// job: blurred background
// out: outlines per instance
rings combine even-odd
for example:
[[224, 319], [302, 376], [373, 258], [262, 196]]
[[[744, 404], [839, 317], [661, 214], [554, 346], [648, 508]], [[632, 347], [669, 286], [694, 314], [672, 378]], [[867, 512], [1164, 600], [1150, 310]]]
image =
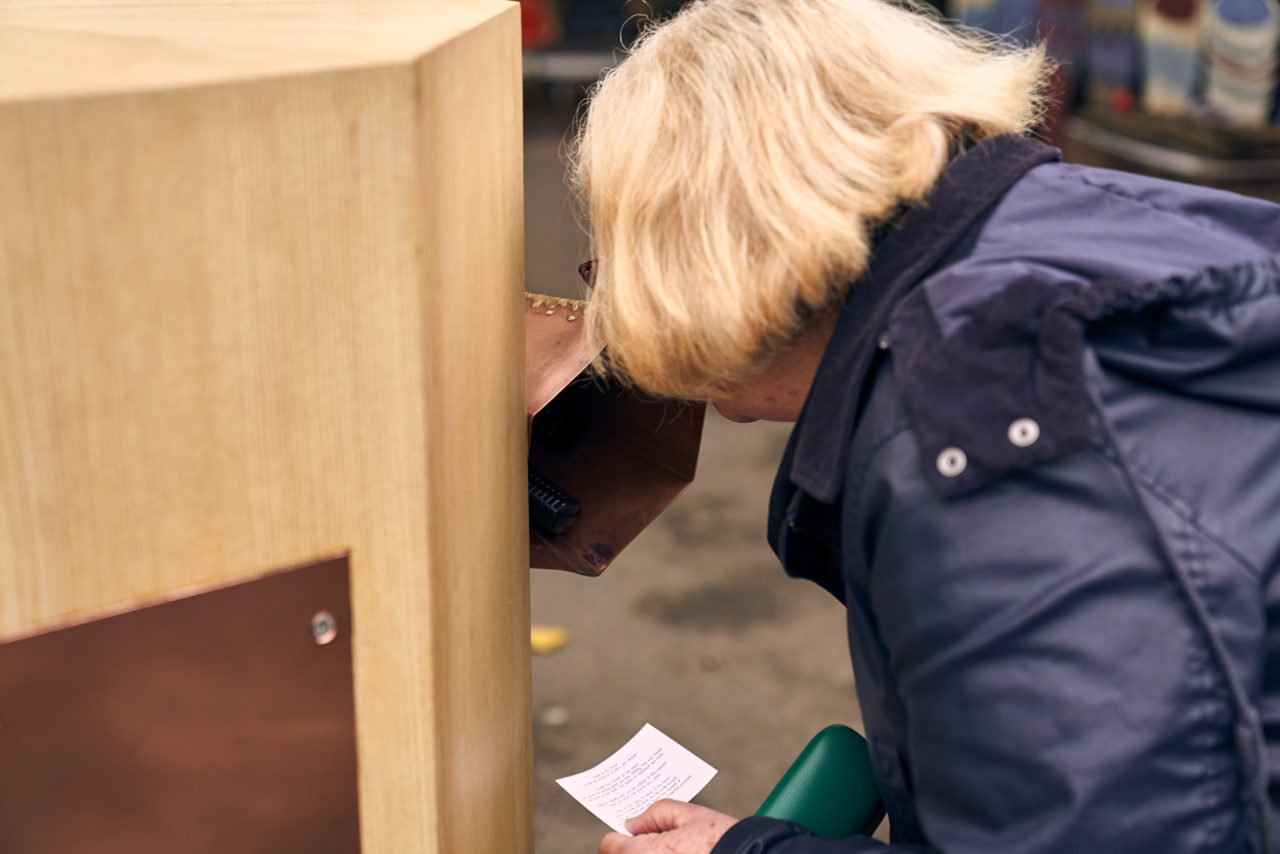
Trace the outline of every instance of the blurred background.
[[[789, 424], [731, 424], [709, 410], [696, 479], [687, 491], [597, 579], [538, 569], [532, 575], [532, 622], [566, 631], [567, 643], [533, 657], [535, 836], [537, 854], [591, 854], [607, 828], [555, 784], [556, 778], [584, 770], [607, 757], [648, 721], [720, 770], [696, 801], [736, 816], [752, 813], [812, 735], [831, 722], [861, 727], [847, 652], [842, 607], [816, 586], [784, 577], [765, 541], [765, 512], [774, 470], [789, 433]], [[1136, 171], [1280, 200], [1280, 131], [1276, 92], [1280, 13], [1276, 0], [962, 0], [939, 7], [946, 16], [1020, 41], [1043, 38], [1060, 64], [1055, 105], [1040, 134], [1072, 161]], [[526, 268], [528, 290], [558, 296], [581, 297], [576, 266], [591, 255], [565, 186], [562, 149], [586, 88], [620, 58], [647, 18], [664, 18], [680, 5], [672, 0], [522, 0], [525, 86]]]

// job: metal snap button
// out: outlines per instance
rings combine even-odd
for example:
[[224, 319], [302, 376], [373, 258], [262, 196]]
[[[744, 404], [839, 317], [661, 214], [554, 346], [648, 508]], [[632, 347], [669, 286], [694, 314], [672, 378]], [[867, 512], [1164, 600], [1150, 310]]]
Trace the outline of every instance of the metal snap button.
[[1019, 418], [1011, 423], [1008, 428], [1007, 435], [1010, 442], [1019, 447], [1027, 447], [1035, 443], [1040, 435], [1040, 428], [1037, 422], [1030, 418]]
[[956, 447], [949, 447], [940, 452], [936, 460], [936, 466], [939, 473], [946, 477], [955, 477], [963, 473], [967, 466], [967, 457], [964, 451]]

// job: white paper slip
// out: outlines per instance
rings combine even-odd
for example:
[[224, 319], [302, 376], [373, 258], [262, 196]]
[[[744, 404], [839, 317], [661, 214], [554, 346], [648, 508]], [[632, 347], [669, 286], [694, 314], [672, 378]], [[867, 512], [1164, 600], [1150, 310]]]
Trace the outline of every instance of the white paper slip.
[[639, 815], [656, 801], [667, 798], [688, 802], [717, 774], [715, 769], [648, 723], [613, 755], [589, 770], [556, 780], [560, 785], [591, 812], [616, 831], [629, 835], [624, 826], [625, 820]]

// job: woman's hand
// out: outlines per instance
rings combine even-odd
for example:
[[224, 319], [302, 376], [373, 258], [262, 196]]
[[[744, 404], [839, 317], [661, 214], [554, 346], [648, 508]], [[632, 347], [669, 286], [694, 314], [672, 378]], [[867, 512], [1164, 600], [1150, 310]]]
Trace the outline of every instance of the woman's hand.
[[597, 854], [709, 854], [721, 837], [737, 820], [729, 816], [707, 808], [665, 798], [653, 804], [640, 816], [627, 820], [626, 828], [636, 836], [629, 837], [619, 833], [611, 833], [602, 838]]

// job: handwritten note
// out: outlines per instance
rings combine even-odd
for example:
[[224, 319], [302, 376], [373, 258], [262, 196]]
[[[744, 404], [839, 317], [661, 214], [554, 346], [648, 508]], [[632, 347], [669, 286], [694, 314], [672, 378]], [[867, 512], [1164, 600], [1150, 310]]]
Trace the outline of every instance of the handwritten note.
[[626, 819], [637, 816], [659, 799], [670, 798], [687, 802], [703, 788], [716, 773], [715, 769], [648, 723], [620, 749], [598, 765], [585, 771], [556, 781], [591, 812], [616, 831], [629, 835], [623, 826]]

